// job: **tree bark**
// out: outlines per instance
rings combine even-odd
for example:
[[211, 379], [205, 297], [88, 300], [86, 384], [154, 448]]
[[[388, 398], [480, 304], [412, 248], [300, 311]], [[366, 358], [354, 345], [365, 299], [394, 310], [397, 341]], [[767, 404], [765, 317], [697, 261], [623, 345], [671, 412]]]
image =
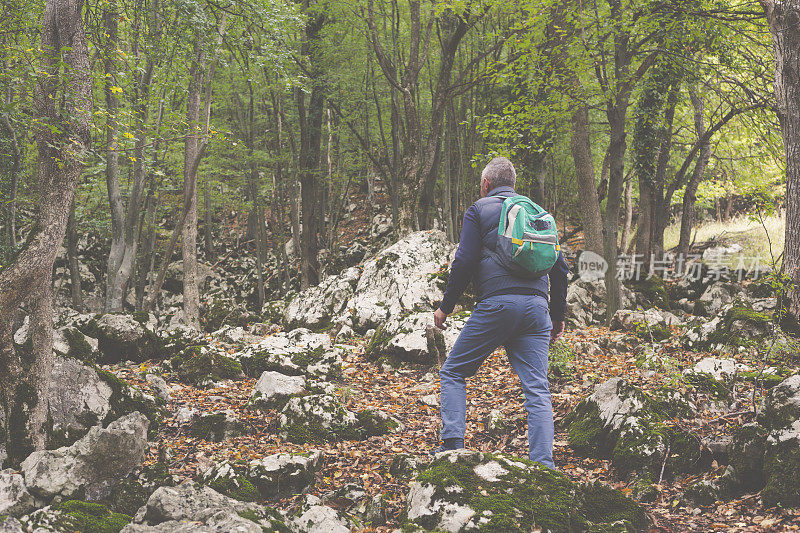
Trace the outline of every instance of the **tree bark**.
[[[183, 312], [186, 325], [200, 330], [197, 244], [198, 224], [197, 187], [199, 166], [209, 140], [212, 91], [212, 84], [216, 63], [216, 56], [209, 64], [206, 59], [205, 46], [198, 30], [195, 34], [194, 55], [190, 72], [187, 101], [187, 123], [189, 130], [185, 138], [184, 161], [184, 204], [186, 209], [182, 229], [182, 241], [181, 246], [184, 272], [183, 293]], [[218, 49], [225, 31], [227, 18], [224, 14], [219, 25], [216, 44]]]
[[195, 34], [193, 59], [190, 70], [188, 87], [186, 120], [189, 131], [185, 137], [184, 146], [184, 203], [187, 209], [182, 230], [182, 241], [181, 245], [183, 264], [183, 317], [186, 325], [200, 330], [199, 313], [199, 298], [197, 258], [197, 224], [198, 220], [197, 199], [197, 165], [193, 164], [200, 159], [200, 122], [201, 106], [205, 69], [205, 52], [199, 30]]
[[620, 250], [624, 252], [628, 247], [629, 237], [631, 228], [633, 211], [632, 191], [633, 187], [633, 179], [628, 179], [625, 183], [624, 196], [625, 214], [622, 233], [620, 241]]
[[602, 218], [598, 196], [589, 130], [588, 107], [580, 102], [572, 117], [572, 134], [570, 145], [575, 166], [578, 185], [580, 208], [580, 217], [584, 232], [584, 249], [598, 253], [602, 253], [603, 248], [602, 227]]
[[300, 246], [294, 249], [300, 251], [301, 265], [301, 288], [306, 288], [319, 282], [319, 264], [318, 260], [319, 244], [319, 171], [321, 150], [324, 101], [323, 72], [321, 53], [319, 49], [320, 35], [327, 17], [318, 10], [313, 13], [308, 13], [311, 6], [311, 0], [304, 0], [304, 9], [308, 14], [301, 51], [308, 64], [307, 70], [310, 86], [308, 102], [304, 90], [296, 89], [295, 97], [298, 110], [300, 130], [300, 146], [298, 166], [299, 172], [302, 226]]
[[783, 272], [790, 280], [785, 301], [779, 303], [784, 315], [783, 326], [800, 332], [800, 68], [800, 1], [796, 0], [777, 2], [770, 0], [759, 0], [766, 13], [772, 37], [776, 63], [775, 82], [775, 92], [786, 157], [787, 190], [786, 195], [786, 215]]
[[[677, 252], [679, 257], [686, 257], [689, 251], [691, 235], [691, 230], [694, 224], [694, 217], [697, 189], [702, 180], [711, 153], [710, 144], [707, 140], [699, 149], [693, 173], [686, 187], [683, 199], [679, 243]], [[689, 92], [691, 101], [694, 108], [694, 123], [698, 139], [704, 138], [706, 130], [704, 115], [704, 103], [702, 98], [698, 93], [695, 87], [690, 87]]]
[[[147, 58], [143, 67], [136, 69], [134, 81], [133, 108], [135, 131], [133, 166], [133, 181], [127, 205], [123, 203], [119, 182], [117, 142], [118, 129], [116, 119], [118, 111], [118, 102], [114, 93], [116, 70], [115, 61], [117, 42], [117, 18], [116, 5], [113, 1], [104, 13], [104, 22], [108, 43], [105, 52], [106, 90], [106, 101], [111, 123], [107, 130], [107, 166], [106, 173], [109, 199], [112, 215], [112, 242], [107, 267], [107, 276], [105, 310], [109, 312], [122, 312], [130, 279], [135, 268], [140, 237], [141, 209], [144, 198], [146, 177], [144, 166], [149, 104], [149, 96], [154, 74], [155, 62], [151, 53]], [[150, 18], [151, 39], [160, 38], [160, 26], [158, 20], [158, 0], [152, 2]], [[134, 46], [137, 63], [140, 59], [138, 38]]]
[[[38, 153], [38, 199], [35, 226], [27, 242], [14, 261], [0, 272], [0, 398], [5, 415], [7, 463], [16, 466], [31, 452], [46, 447], [46, 437], [44, 428], [47, 412], [47, 397], [53, 358], [52, 273], [54, 261], [64, 237], [76, 187], [91, 140], [89, 123], [92, 111], [89, 55], [81, 17], [83, 0], [47, 0], [42, 23], [42, 74], [35, 85], [34, 112], [40, 126], [36, 130]], [[13, 318], [22, 303], [30, 303], [33, 352], [27, 354], [13, 345]]]
[[81, 278], [77, 251], [78, 235], [76, 226], [75, 209], [75, 204], [74, 200], [68, 219], [67, 232], [67, 259], [70, 272], [72, 305], [75, 310], [82, 312], [84, 308], [82, 295]]

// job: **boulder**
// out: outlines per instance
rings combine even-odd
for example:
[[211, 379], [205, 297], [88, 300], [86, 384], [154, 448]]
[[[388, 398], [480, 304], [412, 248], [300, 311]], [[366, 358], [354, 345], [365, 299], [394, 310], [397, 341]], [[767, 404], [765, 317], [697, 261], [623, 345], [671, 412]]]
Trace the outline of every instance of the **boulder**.
[[289, 526], [293, 533], [349, 533], [352, 529], [352, 525], [349, 519], [342, 513], [328, 506], [322, 505], [321, 500], [315, 496], [307, 495], [300, 509], [290, 521]]
[[316, 394], [303, 397], [291, 398], [281, 412], [279, 419], [280, 434], [282, 438], [298, 444], [307, 443], [317, 443], [322, 444], [329, 441], [350, 440], [358, 438], [358, 419], [354, 413], [346, 409], [336, 397], [328, 394]]
[[80, 331], [86, 335], [97, 338], [99, 353], [98, 361], [102, 363], [116, 363], [126, 361], [140, 362], [153, 358], [163, 356], [165, 352], [163, 342], [156, 332], [157, 323], [153, 315], [138, 313], [134, 315], [118, 314], [109, 313], [90, 320]]
[[285, 310], [284, 319], [287, 328], [292, 329], [303, 327], [318, 331], [328, 328], [339, 317], [345, 313], [348, 301], [352, 298], [361, 273], [358, 268], [352, 267], [338, 275], [330, 276], [321, 281], [318, 285], [301, 292], [290, 301]]
[[47, 506], [21, 518], [20, 521], [27, 531], [33, 531], [37, 533], [52, 532], [57, 533], [92, 532], [115, 532], [120, 530], [131, 521], [131, 517], [124, 514], [111, 512], [105, 505], [77, 500], [68, 500], [61, 503]]
[[201, 385], [210, 385], [226, 379], [239, 379], [244, 377], [241, 365], [237, 360], [229, 356], [219, 349], [207, 346], [196, 346], [187, 348], [181, 355], [172, 358], [171, 363], [181, 381], [192, 384]]
[[431, 365], [436, 364], [444, 360], [455, 342], [469, 317], [470, 312], [462, 312], [449, 317], [446, 330], [440, 332], [433, 327], [433, 312], [421, 312], [395, 318], [378, 328], [372, 336], [366, 350], [367, 357], [373, 359], [384, 356], [392, 357], [398, 360]]
[[455, 245], [447, 240], [446, 235], [440, 231], [420, 231], [411, 234], [367, 260], [357, 284], [354, 295], [347, 304], [347, 308], [352, 314], [354, 328], [362, 332], [408, 312], [427, 309], [432, 311], [444, 295], [437, 276], [445, 267]]
[[731, 463], [736, 483], [743, 490], [757, 490], [762, 487], [761, 494], [763, 504], [770, 507], [779, 504], [785, 507], [800, 507], [800, 487], [796, 481], [800, 476], [800, 373], [788, 378], [768, 391], [757, 417], [757, 423], [743, 426], [735, 431], [731, 445]]
[[71, 326], [67, 326], [54, 331], [54, 337], [53, 348], [56, 355], [77, 359], [82, 361], [91, 362], [95, 361], [99, 355], [99, 344], [98, 340], [85, 335], [75, 327]]
[[161, 424], [165, 413], [163, 401], [142, 393], [139, 389], [121, 380], [114, 374], [74, 359], [56, 356], [54, 360], [51, 385], [48, 394], [49, 415], [48, 420], [49, 441], [52, 446], [68, 446], [83, 436], [95, 425], [105, 425], [122, 416], [137, 411], [145, 415], [150, 422], [150, 428], [154, 429]]
[[[660, 397], [651, 396], [620, 378], [613, 378], [598, 386], [592, 394], [577, 405], [565, 418], [569, 443], [578, 454], [610, 457], [615, 468], [624, 473], [637, 472], [658, 477], [663, 466], [665, 475], [688, 471], [697, 463], [700, 457], [700, 446], [696, 438], [679, 428], [666, 423], [673, 418], [683, 418], [692, 416], [693, 406], [674, 391], [663, 391]], [[664, 457], [669, 449], [669, 459], [664, 463]]]
[[[606, 294], [605, 283], [603, 279], [588, 281], [578, 279], [568, 285], [566, 301], [567, 313], [567, 320], [578, 326], [584, 326], [605, 321], [606, 309]], [[632, 308], [636, 299], [632, 290], [623, 284], [621, 289], [621, 309], [628, 309]]]
[[0, 470], [0, 516], [5, 515], [10, 515], [15, 517], [19, 517], [31, 511], [35, 508], [35, 501], [25, 485], [23, 476], [12, 469]]
[[737, 350], [741, 348], [761, 341], [772, 333], [772, 319], [770, 315], [757, 311], [748, 303], [737, 300], [720, 311], [716, 317], [707, 322], [702, 322], [687, 333], [688, 344], [694, 349], [716, 349], [720, 350], [731, 349]]
[[172, 399], [169, 387], [166, 382], [161, 376], [154, 374], [146, 374], [145, 380], [149, 383], [155, 394], [158, 398], [165, 402], [171, 401]]
[[65, 498], [78, 496], [90, 500], [97, 500], [107, 496], [117, 482], [142, 464], [147, 448], [147, 430], [150, 423], [144, 415], [137, 412], [124, 416], [113, 422], [106, 429], [96, 425], [82, 438], [71, 446], [52, 450], [34, 452], [21, 463], [21, 470], [25, 479], [25, 483], [32, 494], [46, 500], [58, 495]]
[[[204, 522], [212, 526], [216, 523], [227, 520], [233, 515], [241, 513], [251, 513], [256, 516], [263, 512], [261, 507], [256, 504], [243, 502], [230, 498], [219, 493], [207, 486], [202, 486], [189, 481], [175, 487], [161, 487], [152, 494], [145, 505], [138, 510], [134, 519], [134, 523], [153, 526], [168, 522], [180, 522], [186, 520], [198, 522]], [[212, 529], [212, 531], [236, 531], [232, 530]]]
[[246, 434], [248, 429], [245, 423], [240, 420], [232, 410], [223, 410], [225, 411], [194, 413], [192, 419], [192, 424], [190, 433], [192, 437], [215, 442], [222, 442]]
[[306, 389], [306, 379], [302, 376], [289, 376], [277, 372], [265, 371], [258, 380], [255, 385], [250, 398], [250, 404], [256, 407], [264, 409], [281, 409], [286, 403], [292, 397], [304, 394]]
[[225, 461], [220, 463], [215, 463], [201, 474], [200, 479], [203, 483], [220, 493], [240, 501], [251, 502], [260, 500], [260, 496], [258, 491], [250, 480], [243, 475], [243, 469]]
[[330, 338], [327, 334], [315, 334], [306, 329], [297, 329], [287, 333], [280, 333], [266, 338], [259, 343], [248, 347], [232, 356], [239, 362], [247, 376], [260, 377], [264, 371], [272, 371], [294, 376], [302, 375], [325, 380], [337, 379], [340, 375], [343, 357], [348, 349], [341, 345], [332, 345]]
[[751, 367], [741, 363], [737, 363], [734, 359], [724, 358], [706, 357], [699, 361], [691, 368], [684, 370], [684, 375], [694, 374], [695, 375], [705, 375], [710, 377], [717, 381], [729, 383], [733, 381], [737, 374], [750, 371]]
[[528, 460], [464, 450], [440, 453], [428, 467], [421, 471], [411, 486], [407, 498], [406, 521], [402, 531], [440, 531], [451, 532], [480, 531], [645, 531], [649, 525], [649, 520], [643, 508], [617, 490], [613, 490], [598, 483], [583, 485], [575, 483], [560, 473]]
[[256, 487], [264, 498], [283, 498], [307, 491], [315, 485], [315, 475], [321, 459], [321, 454], [318, 450], [304, 454], [297, 454], [279, 453], [256, 460], [251, 461], [248, 466], [247, 477]]
[[10, 516], [6, 516], [5, 518], [0, 518], [0, 533], [26, 533], [26, 531], [23, 527], [19, 520], [15, 518]]

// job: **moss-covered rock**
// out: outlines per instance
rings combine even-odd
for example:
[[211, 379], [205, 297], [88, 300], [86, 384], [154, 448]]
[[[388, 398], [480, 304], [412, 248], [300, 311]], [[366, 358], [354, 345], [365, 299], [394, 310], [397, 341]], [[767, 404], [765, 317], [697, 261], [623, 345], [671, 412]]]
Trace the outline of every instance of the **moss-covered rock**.
[[278, 349], [270, 347], [261, 348], [257, 345], [237, 354], [237, 360], [241, 362], [242, 368], [247, 375], [253, 377], [259, 377], [265, 372], [277, 372], [290, 376], [307, 376], [328, 381], [338, 380], [342, 374], [342, 362], [343, 350], [337, 346], [331, 347], [320, 345], [313, 347], [305, 347], [296, 345]]
[[180, 380], [192, 384], [199, 384], [205, 382], [214, 382], [226, 379], [238, 379], [244, 377], [241, 365], [238, 361], [206, 346], [195, 346], [187, 348], [176, 360], [175, 357], [172, 363]]
[[111, 372], [96, 368], [99, 378], [110, 387], [112, 392], [110, 399], [111, 410], [102, 423], [104, 425], [126, 414], [137, 411], [146, 416], [150, 423], [148, 433], [148, 437], [153, 437], [162, 425], [167, 413], [162, 400], [144, 394], [137, 388], [130, 385]]
[[403, 427], [401, 423], [396, 419], [383, 412], [369, 409], [365, 409], [358, 412], [356, 415], [361, 432], [364, 437], [379, 436], [394, 432], [401, 431]]
[[102, 363], [116, 363], [129, 360], [139, 362], [149, 359], [164, 357], [167, 353], [162, 340], [156, 333], [156, 319], [149, 314], [147, 321], [138, 320], [130, 315], [110, 313], [100, 315], [85, 323], [76, 324], [79, 330], [86, 335], [97, 339], [100, 355], [97, 360]]
[[706, 347], [715, 347], [719, 346], [734, 347], [747, 346], [759, 341], [770, 333], [772, 317], [767, 314], [756, 311], [747, 303], [738, 302], [733, 305], [725, 312], [715, 330], [709, 334], [704, 345]]
[[346, 409], [335, 396], [324, 394], [316, 394], [303, 397], [291, 398], [283, 409], [279, 418], [280, 432], [281, 437], [296, 444], [313, 443], [319, 444], [344, 440], [357, 440], [361, 435], [358, 420], [354, 413]]
[[220, 442], [245, 434], [247, 432], [247, 428], [245, 424], [237, 418], [234, 412], [230, 410], [207, 413], [198, 413], [193, 416], [190, 433], [192, 437], [209, 441]]
[[131, 516], [111, 512], [105, 505], [75, 500], [68, 500], [61, 503], [44, 508], [23, 518], [22, 523], [31, 530], [51, 531], [61, 533], [117, 533], [133, 520]]
[[789, 377], [767, 393], [757, 419], [757, 423], [745, 425], [735, 431], [731, 445], [730, 453], [733, 485], [735, 489], [750, 491], [763, 489], [761, 494], [764, 505], [771, 506], [779, 504], [788, 507], [800, 507], [800, 487], [795, 480], [800, 479], [800, 374]]
[[307, 453], [298, 454], [278, 453], [252, 461], [248, 464], [246, 476], [256, 487], [264, 499], [283, 498], [308, 491], [314, 487], [316, 473], [321, 461], [321, 453], [317, 451], [311, 451]]
[[462, 450], [442, 453], [418, 475], [409, 492], [404, 531], [446, 531], [528, 532], [535, 529], [546, 531], [563, 532], [617, 529], [643, 532], [649, 524], [648, 517], [639, 505], [619, 492], [598, 484], [580, 485], [572, 482], [564, 475], [529, 460]]
[[[593, 394], [578, 404], [565, 418], [568, 440], [575, 451], [583, 455], [610, 457], [616, 469], [623, 473], [637, 472], [641, 474], [649, 473], [658, 477], [663, 465], [667, 476], [693, 469], [700, 458], [700, 445], [697, 439], [669, 422], [677, 416], [686, 416], [694, 410], [686, 399], [678, 400], [665, 393], [650, 396], [619, 378], [613, 378], [600, 385]], [[669, 456], [665, 464], [664, 456], [669, 450]]]
[[224, 326], [243, 327], [248, 325], [252, 321], [254, 317], [248, 312], [234, 303], [226, 300], [215, 300], [208, 305], [206, 312], [203, 318], [204, 322], [204, 329], [208, 332], [213, 332], [218, 330]]
[[669, 310], [671, 305], [666, 284], [663, 278], [654, 275], [643, 279], [633, 281], [629, 283], [630, 288], [637, 294], [639, 302], [644, 308], [654, 307]]

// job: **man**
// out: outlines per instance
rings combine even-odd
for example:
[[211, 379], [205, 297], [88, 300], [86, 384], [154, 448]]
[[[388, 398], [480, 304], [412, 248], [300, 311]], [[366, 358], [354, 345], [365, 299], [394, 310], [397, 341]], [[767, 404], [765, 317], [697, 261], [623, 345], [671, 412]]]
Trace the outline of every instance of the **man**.
[[[561, 252], [550, 274], [537, 279], [524, 279], [513, 275], [501, 265], [494, 254], [502, 205], [507, 197], [515, 196], [516, 170], [507, 158], [499, 157], [491, 160], [483, 170], [481, 180], [481, 197], [465, 213], [459, 246], [452, 264], [447, 288], [439, 308], [433, 316], [437, 327], [444, 329], [446, 320], [469, 282], [473, 281], [478, 298], [476, 306], [440, 371], [441, 393], [442, 438], [445, 443], [433, 452], [463, 448], [466, 425], [466, 391], [465, 378], [473, 376], [486, 358], [499, 346], [504, 345], [511, 364], [520, 379], [526, 399], [525, 404], [528, 416], [529, 458], [554, 469], [552, 454], [554, 430], [553, 416], [547, 372], [549, 344], [563, 335], [568, 267]], [[548, 288], [552, 293], [552, 299], [548, 302]]]

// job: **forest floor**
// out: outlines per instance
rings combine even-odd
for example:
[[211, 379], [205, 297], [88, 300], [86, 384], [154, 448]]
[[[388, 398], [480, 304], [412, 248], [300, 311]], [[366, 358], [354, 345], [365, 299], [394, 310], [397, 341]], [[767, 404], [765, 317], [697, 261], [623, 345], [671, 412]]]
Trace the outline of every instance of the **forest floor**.
[[[160, 442], [154, 443], [147, 460], [156, 462], [160, 447], [172, 448], [171, 473], [182, 478], [198, 478], [199, 470], [213, 460], [250, 460], [274, 453], [321, 449], [323, 458], [312, 493], [319, 496], [349, 483], [360, 483], [371, 497], [383, 493], [388, 501], [387, 526], [363, 531], [391, 531], [398, 526], [408, 490], [408, 481], [395, 479], [387, 472], [393, 456], [404, 453], [427, 459], [427, 451], [436, 444], [439, 424], [439, 408], [423, 404], [421, 397], [439, 392], [437, 368], [408, 367], [391, 368], [366, 361], [363, 355], [363, 338], [350, 341], [360, 348], [345, 362], [339, 394], [353, 412], [368, 407], [378, 408], [395, 416], [405, 425], [404, 432], [358, 441], [299, 446], [281, 440], [277, 434], [277, 411], [256, 411], [246, 407], [255, 379], [230, 382], [225, 387], [203, 390], [178, 383], [165, 376], [172, 387], [173, 413], [184, 407], [210, 411], [231, 409], [250, 427], [250, 433], [218, 444], [189, 437], [187, 428], [172, 417], [160, 431]], [[605, 350], [602, 355], [571, 354], [566, 375], [551, 384], [556, 421], [555, 460], [558, 469], [577, 482], [601, 481], [631, 494], [630, 482], [615, 475], [608, 460], [580, 458], [571, 450], [559, 422], [570, 409], [593, 390], [597, 383], [618, 375], [646, 389], [663, 385], [680, 386], [675, 368], [687, 367], [708, 354], [673, 349], [668, 357], [676, 366], [651, 373], [637, 368], [635, 353]], [[757, 493], [706, 507], [687, 505], [679, 495], [691, 483], [723, 474], [726, 465], [714, 463], [710, 471], [662, 481], [656, 501], [644, 504], [653, 519], [653, 531], [800, 531], [800, 509], [761, 508]], [[501, 348], [496, 351], [468, 383], [468, 425], [467, 448], [527, 457], [526, 425], [521, 388]], [[758, 394], [745, 385], [733, 392], [740, 406], [724, 416], [701, 413], [689, 429], [700, 439], [731, 433], [730, 428], [750, 421]], [[621, 335], [604, 328], [592, 327], [567, 332], [561, 342], [567, 345]], [[503, 434], [490, 436], [483, 423], [494, 408], [501, 411], [512, 427]], [[146, 390], [149, 386], [141, 377], [144, 366], [114, 368], [119, 376]], [[299, 505], [300, 496], [277, 502], [277, 506], [288, 511]]]

